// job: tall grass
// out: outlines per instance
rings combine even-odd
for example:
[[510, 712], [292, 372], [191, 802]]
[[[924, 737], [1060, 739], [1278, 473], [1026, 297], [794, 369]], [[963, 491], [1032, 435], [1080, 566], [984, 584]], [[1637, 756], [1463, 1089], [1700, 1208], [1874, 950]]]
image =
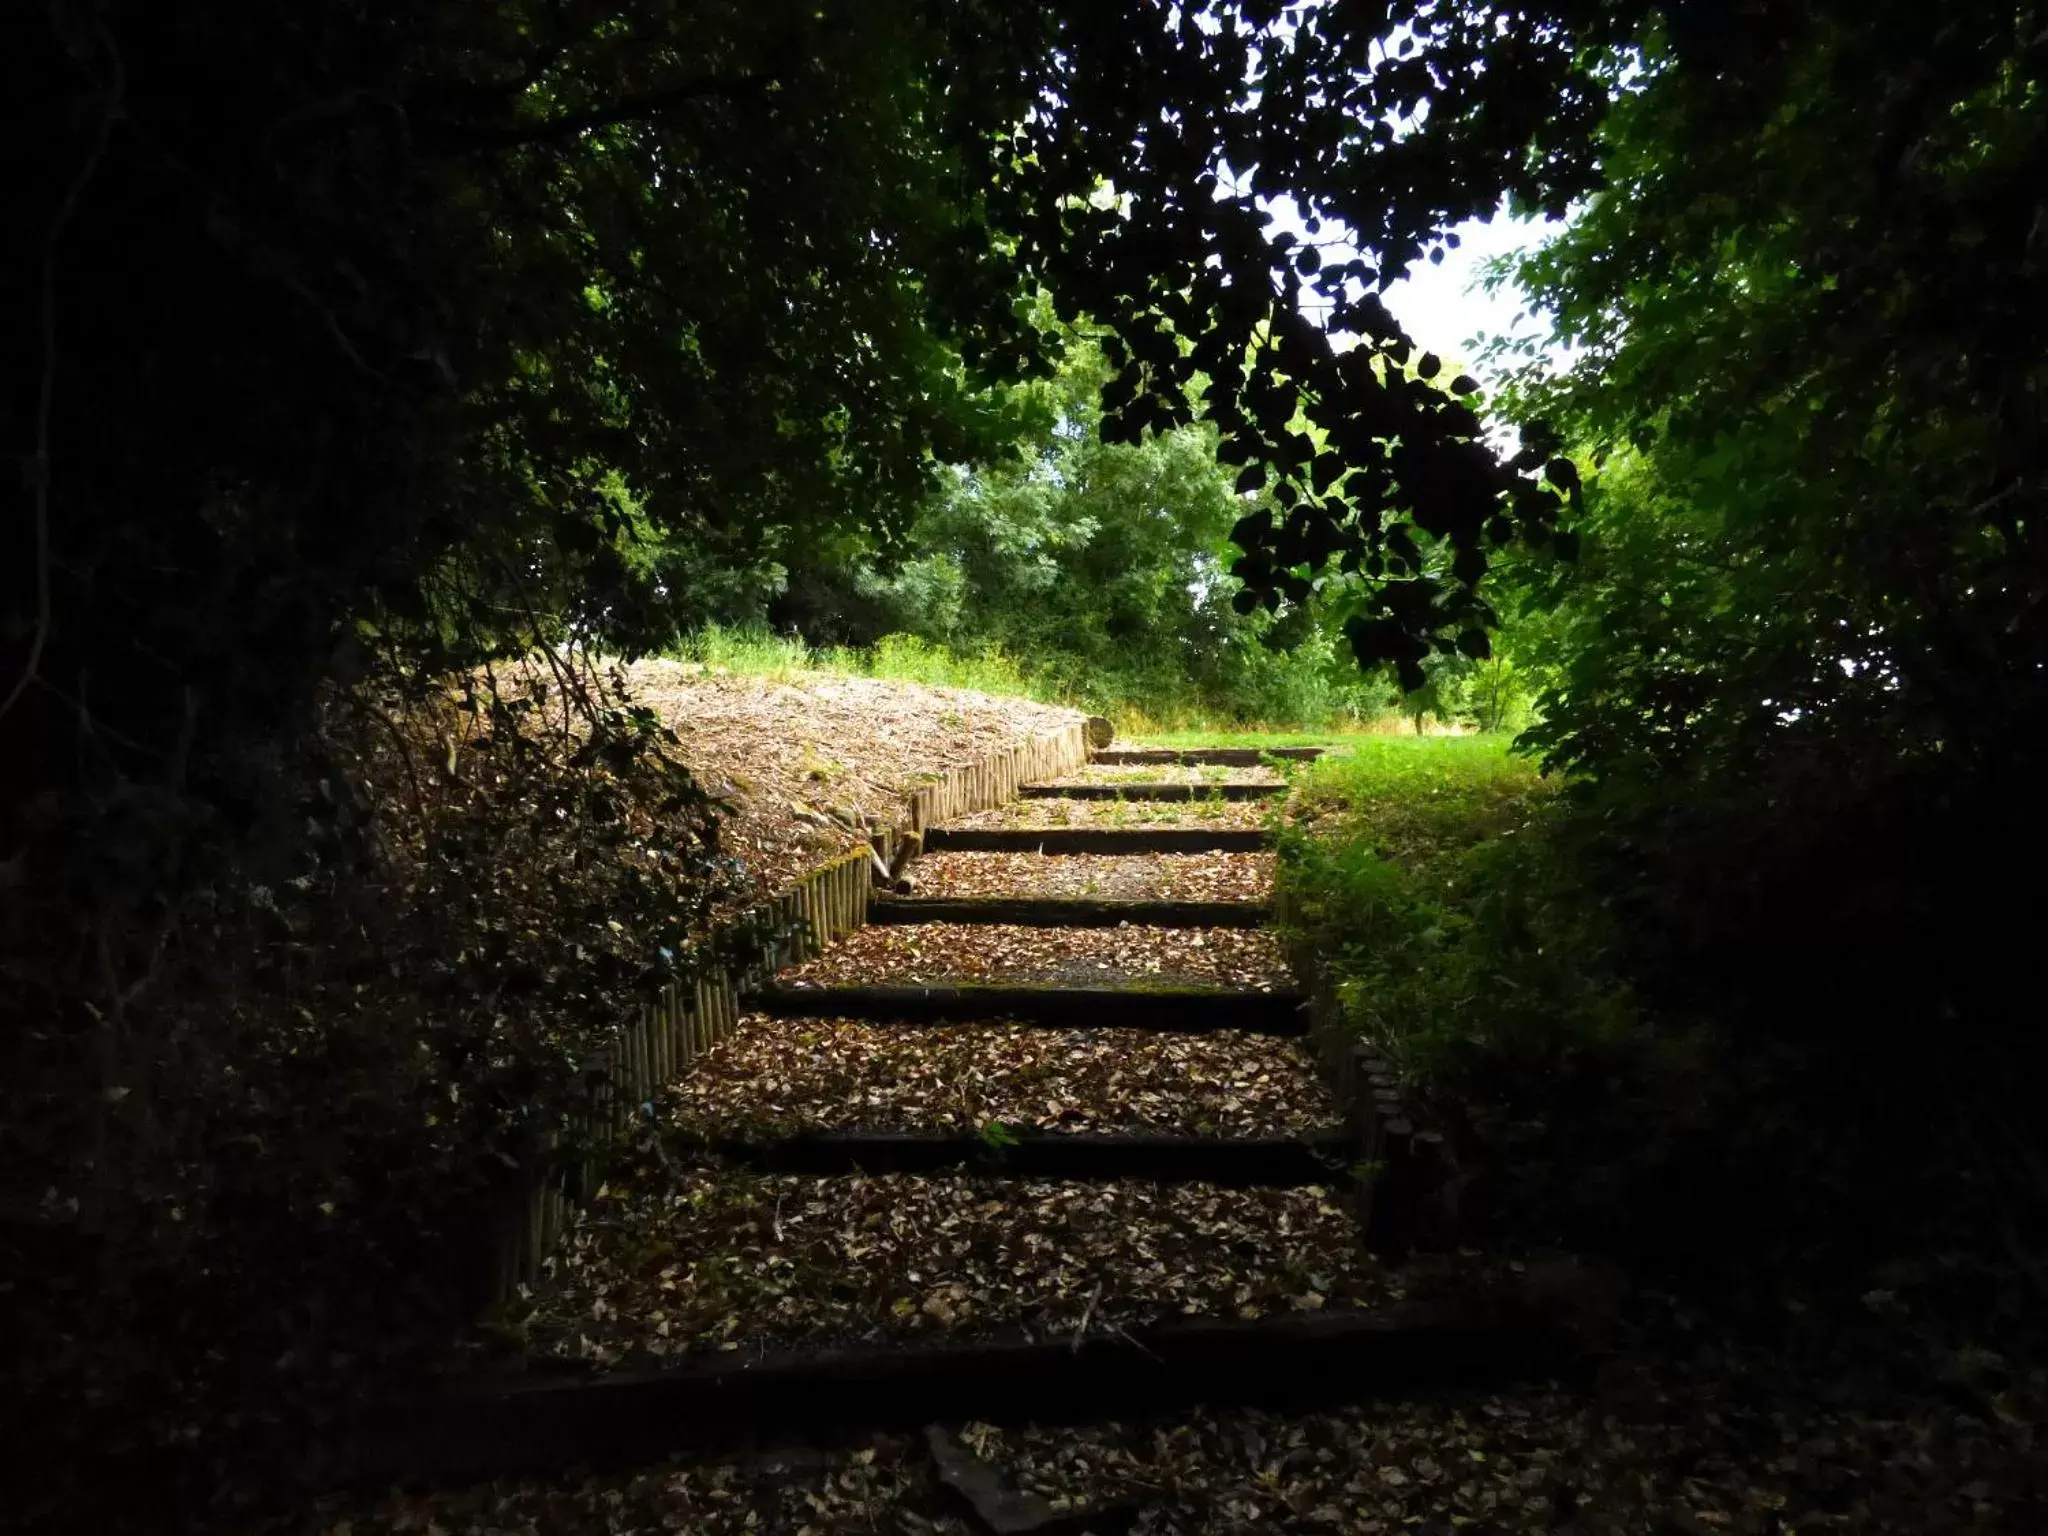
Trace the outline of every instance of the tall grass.
[[677, 659], [696, 662], [713, 671], [786, 680], [805, 673], [888, 679], [1032, 698], [1047, 703], [1081, 707], [1083, 703], [1066, 690], [1033, 675], [1000, 649], [964, 654], [908, 634], [887, 635], [870, 648], [810, 648], [798, 637], [777, 635], [767, 630], [708, 626], [684, 638], [673, 651]]
[[673, 650], [676, 659], [698, 663], [710, 670], [785, 680], [794, 674], [819, 669], [815, 654], [798, 638], [777, 635], [765, 629], [727, 628], [713, 624], [685, 637]]
[[735, 630], [710, 624], [677, 642], [671, 655], [722, 672], [783, 680], [804, 674], [881, 678], [1015, 696], [1110, 717], [1121, 737], [1177, 745], [1300, 745], [1368, 731], [1411, 731], [1413, 724], [1379, 703], [1381, 689], [1357, 680], [1332, 680], [1310, 665], [1280, 656], [1246, 682], [1249, 694], [1235, 712], [1201, 700], [1188, 678], [1145, 673], [1141, 656], [1126, 673], [1092, 670], [1070, 655], [1022, 657], [993, 645], [958, 650], [917, 635], [887, 635], [869, 647], [810, 647], [794, 635], [777, 635], [761, 626]]
[[1507, 1065], [1541, 1074], [1565, 1054], [1612, 1042], [1633, 1018], [1628, 992], [1605, 972], [1605, 913], [1580, 885], [1548, 835], [1556, 789], [1501, 736], [1360, 739], [1346, 754], [1318, 762], [1296, 777], [1295, 810], [1280, 839], [1280, 881], [1289, 893], [1293, 924], [1331, 965], [1350, 1024], [1424, 1083]]
[[[1411, 741], [1419, 738], [1409, 718], [1391, 713], [1374, 717], [1340, 716], [1318, 726], [1287, 720], [1263, 722], [1212, 722], [1199, 715], [1178, 717], [1171, 725], [1148, 725], [1118, 717], [1119, 732], [1131, 745], [1183, 749], [1247, 747], [1265, 749], [1393, 740]], [[1448, 739], [1504, 743], [1511, 738], [1504, 734], [1487, 735], [1433, 725], [1419, 739], [1429, 742]]]
[[[1186, 746], [1313, 744], [1355, 732], [1413, 729], [1398, 713], [1366, 714], [1333, 701], [1343, 689], [1272, 689], [1271, 718], [1233, 719], [1201, 706], [1189, 693], [1184, 678], [1177, 688], [1138, 676], [1101, 675], [1054, 664], [1035, 664], [995, 646], [959, 651], [912, 634], [889, 634], [870, 647], [809, 648], [801, 639], [758, 628], [708, 626], [681, 639], [671, 654], [717, 671], [786, 681], [804, 673], [891, 679], [1012, 696], [1108, 715], [1122, 737]], [[1344, 696], [1352, 706], [1364, 689], [1354, 689]]]

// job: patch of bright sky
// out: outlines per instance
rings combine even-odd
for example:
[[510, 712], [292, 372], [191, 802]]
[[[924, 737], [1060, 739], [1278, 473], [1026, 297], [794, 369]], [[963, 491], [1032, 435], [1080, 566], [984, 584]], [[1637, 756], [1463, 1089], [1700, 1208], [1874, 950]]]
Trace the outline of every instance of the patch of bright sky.
[[[1512, 218], [1503, 204], [1490, 218], [1468, 220], [1452, 227], [1458, 248], [1446, 249], [1440, 264], [1421, 259], [1381, 294], [1384, 303], [1416, 344], [1475, 375], [1489, 390], [1499, 382], [1500, 366], [1487, 364], [1480, 355], [1483, 342], [1497, 338], [1531, 338], [1539, 344], [1535, 352], [1555, 371], [1569, 366], [1574, 354], [1554, 341], [1548, 316], [1530, 310], [1526, 296], [1511, 277], [1489, 292], [1480, 280], [1484, 265], [1493, 258], [1529, 250], [1566, 227], [1561, 220]], [[1327, 264], [1359, 255], [1346, 230], [1326, 222], [1313, 238], [1306, 233], [1300, 209], [1290, 196], [1258, 197], [1259, 206], [1274, 219], [1274, 230], [1287, 230], [1319, 247]], [[1375, 68], [1414, 42], [1410, 29], [1400, 25], [1369, 48], [1368, 68]], [[1219, 169], [1218, 196], [1242, 195], [1254, 189], [1225, 166]], [[1410, 117], [1390, 123], [1398, 137], [1416, 131], [1428, 118], [1426, 99]], [[1281, 42], [1291, 38], [1297, 23], [1285, 14], [1269, 30]], [[1639, 73], [1632, 63], [1618, 81], [1625, 86]], [[1206, 31], [1220, 24], [1198, 16]], [[1312, 302], [1308, 313], [1321, 324]], [[1254, 87], [1247, 98], [1255, 102], [1259, 93]]]
[[[1563, 220], [1513, 218], [1503, 205], [1491, 218], [1467, 220], [1450, 228], [1459, 243], [1438, 264], [1422, 258], [1381, 294], [1383, 301], [1417, 346], [1476, 376], [1490, 391], [1506, 370], [1483, 359], [1480, 345], [1493, 337], [1527, 338], [1537, 342], [1537, 354], [1555, 371], [1568, 367], [1575, 353], [1555, 341], [1549, 315], [1531, 308], [1526, 295], [1511, 277], [1489, 292], [1482, 281], [1483, 268], [1491, 259], [1530, 250], [1565, 228]], [[1359, 255], [1345, 232], [1326, 221], [1314, 237], [1307, 234], [1299, 208], [1290, 196], [1259, 197], [1259, 206], [1273, 218], [1272, 231], [1286, 230], [1320, 249], [1326, 265]], [[1328, 306], [1304, 290], [1305, 311], [1320, 324]], [[1242, 184], [1225, 181], [1225, 189], [1243, 191]], [[1519, 366], [1525, 359], [1511, 359], [1510, 366]]]
[[[1453, 227], [1460, 243], [1440, 264], [1417, 262], [1406, 277], [1390, 285], [1381, 298], [1417, 344], [1461, 365], [1489, 386], [1497, 382], [1479, 354], [1481, 340], [1497, 337], [1551, 338], [1549, 317], [1530, 313], [1526, 296], [1511, 279], [1489, 294], [1481, 284], [1481, 269], [1491, 258], [1523, 252], [1562, 230], [1562, 221], [1513, 218], [1503, 209], [1489, 220], [1471, 220]], [[1568, 355], [1554, 341], [1542, 351], [1554, 368], [1564, 366]]]

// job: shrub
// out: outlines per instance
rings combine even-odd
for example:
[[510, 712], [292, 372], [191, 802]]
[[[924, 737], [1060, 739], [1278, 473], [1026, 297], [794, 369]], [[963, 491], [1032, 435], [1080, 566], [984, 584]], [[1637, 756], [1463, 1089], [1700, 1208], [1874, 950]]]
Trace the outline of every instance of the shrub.
[[1568, 836], [1569, 815], [1557, 792], [1498, 737], [1363, 740], [1348, 757], [1325, 759], [1302, 775], [1297, 808], [1280, 833], [1280, 875], [1290, 926], [1331, 969], [1347, 1025], [1391, 1057], [1432, 1118], [1450, 1129], [1460, 1180], [1470, 1188], [1464, 1215], [1479, 1225], [1504, 1224], [1515, 1234], [1625, 1225], [1630, 1197], [1706, 1118], [1699, 1071], [1706, 1035], [1651, 1019], [1617, 964], [1616, 917], [1584, 880]]

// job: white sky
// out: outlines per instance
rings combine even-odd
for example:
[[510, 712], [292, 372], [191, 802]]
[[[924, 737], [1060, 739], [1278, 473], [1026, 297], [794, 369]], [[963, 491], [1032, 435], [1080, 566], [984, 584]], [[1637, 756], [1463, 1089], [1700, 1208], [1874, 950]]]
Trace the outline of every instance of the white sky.
[[1448, 360], [1457, 360], [1489, 387], [1496, 382], [1477, 358], [1478, 337], [1511, 334], [1547, 336], [1547, 321], [1522, 315], [1525, 298], [1512, 283], [1489, 295], [1479, 284], [1480, 267], [1490, 258], [1532, 247], [1564, 227], [1557, 221], [1511, 219], [1504, 210], [1488, 221], [1472, 220], [1455, 227], [1460, 248], [1447, 252], [1440, 266], [1418, 261], [1406, 278], [1391, 285], [1382, 298], [1416, 343]]
[[[1486, 367], [1477, 357], [1480, 338], [1507, 335], [1549, 336], [1548, 318], [1523, 315], [1524, 297], [1513, 282], [1488, 295], [1479, 285], [1479, 268], [1492, 257], [1527, 249], [1564, 228], [1562, 221], [1510, 218], [1504, 202], [1491, 218], [1454, 225], [1460, 248], [1446, 251], [1442, 263], [1418, 262], [1381, 296], [1389, 309], [1419, 346], [1469, 370], [1490, 391], [1498, 382], [1499, 369]], [[1279, 228], [1307, 241], [1299, 207], [1290, 195], [1259, 200]], [[1339, 227], [1326, 226], [1314, 242], [1322, 247], [1326, 263], [1357, 255]], [[1369, 67], [1376, 67], [1412, 38], [1407, 27], [1397, 27], [1370, 48]], [[1228, 165], [1218, 166], [1218, 197], [1253, 192], [1251, 177], [1240, 182]], [[1392, 122], [1397, 136], [1412, 132], [1426, 120], [1429, 104], [1425, 98], [1411, 118]], [[1553, 344], [1545, 349], [1553, 368], [1569, 366], [1572, 353]], [[1273, 35], [1284, 40], [1294, 34], [1295, 18], [1284, 14], [1273, 26]], [[1624, 87], [1638, 74], [1634, 63], [1623, 70], [1617, 84]]]
[[[1503, 205], [1490, 219], [1468, 220], [1452, 228], [1460, 243], [1437, 265], [1421, 259], [1381, 297], [1415, 343], [1472, 373], [1489, 390], [1497, 384], [1499, 371], [1480, 362], [1477, 343], [1482, 336], [1521, 335], [1548, 338], [1548, 318], [1524, 315], [1525, 295], [1511, 282], [1490, 295], [1480, 284], [1480, 268], [1492, 257], [1528, 249], [1564, 228], [1562, 221], [1511, 218]], [[1299, 207], [1290, 195], [1260, 198], [1260, 205], [1273, 220], [1272, 230], [1287, 230], [1303, 240], [1314, 239], [1328, 264], [1358, 255], [1341, 226], [1325, 224], [1316, 237], [1307, 236]], [[1225, 168], [1218, 193], [1251, 191], [1250, 183], [1235, 181]], [[1554, 366], [1565, 366], [1570, 353], [1554, 346], [1547, 349]]]

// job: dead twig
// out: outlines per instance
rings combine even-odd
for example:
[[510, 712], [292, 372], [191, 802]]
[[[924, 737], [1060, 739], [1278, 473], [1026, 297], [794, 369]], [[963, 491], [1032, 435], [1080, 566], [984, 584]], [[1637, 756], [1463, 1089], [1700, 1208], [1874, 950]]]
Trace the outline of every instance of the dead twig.
[[1109, 1329], [1156, 1363], [1161, 1363], [1161, 1357], [1128, 1331], [1123, 1325], [1111, 1323]]
[[1098, 1281], [1091, 1292], [1076, 1330], [1071, 1352], [1078, 1354], [1095, 1309], [1101, 1297], [1103, 1289], [1102, 1282]]
[[114, 125], [120, 116], [126, 81], [120, 56], [103, 26], [97, 29], [99, 42], [106, 55], [111, 77], [101, 94], [103, 105], [85, 159], [67, 186], [45, 238], [40, 283], [42, 369], [36, 415], [36, 447], [25, 471], [31, 487], [35, 554], [36, 620], [23, 670], [0, 705], [0, 719], [4, 719], [39, 675], [51, 628], [53, 611], [50, 524], [51, 454], [50, 443], [55, 397], [57, 353], [56, 271], [58, 254], [64, 233], [73, 220], [87, 188], [104, 159]]

